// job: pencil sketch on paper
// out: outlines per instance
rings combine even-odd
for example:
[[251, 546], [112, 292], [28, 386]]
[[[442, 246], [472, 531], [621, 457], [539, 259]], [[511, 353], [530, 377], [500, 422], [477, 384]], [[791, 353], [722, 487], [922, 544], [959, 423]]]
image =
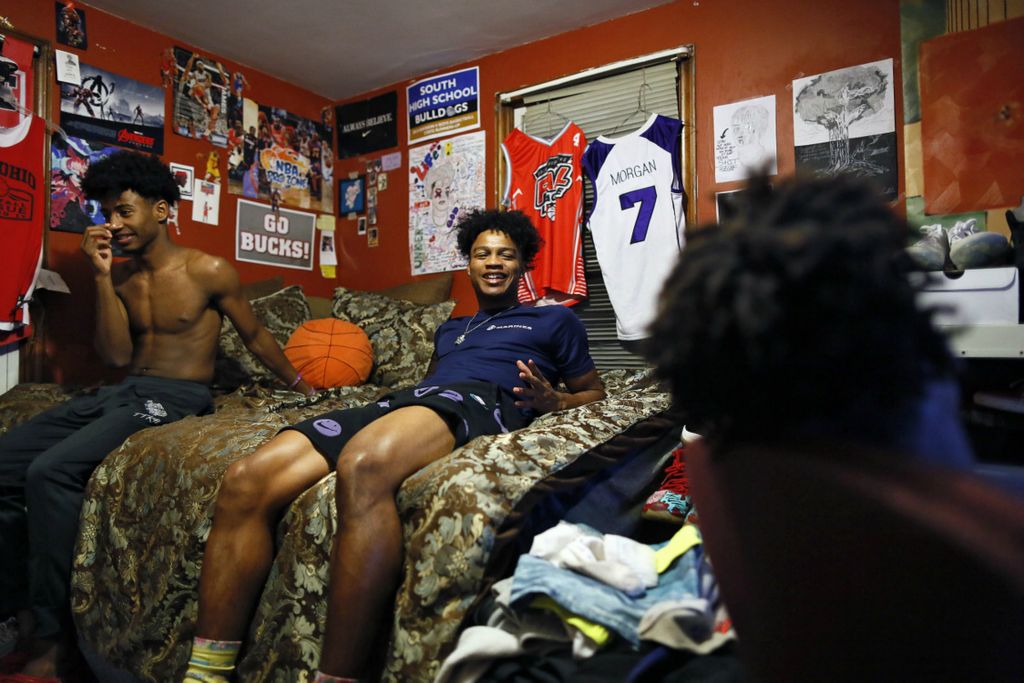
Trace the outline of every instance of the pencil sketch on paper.
[[893, 102], [892, 59], [838, 70], [794, 81], [794, 138], [797, 166], [826, 176], [844, 172], [869, 177], [879, 182], [885, 194], [895, 196], [896, 182], [895, 116]]

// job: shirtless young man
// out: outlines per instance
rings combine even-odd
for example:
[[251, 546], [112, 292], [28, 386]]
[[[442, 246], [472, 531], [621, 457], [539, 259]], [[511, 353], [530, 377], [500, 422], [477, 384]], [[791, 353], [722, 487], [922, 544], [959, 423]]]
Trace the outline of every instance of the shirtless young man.
[[[335, 468], [338, 524], [331, 557], [326, 630], [317, 681], [331, 681], [360, 675], [387, 616], [386, 609], [398, 583], [402, 560], [402, 539], [395, 495], [405, 478], [479, 435], [500, 433], [525, 426], [537, 415], [578, 406], [604, 397], [604, 390], [589, 353], [584, 326], [571, 310], [557, 306], [536, 308], [518, 305], [517, 284], [541, 244], [536, 230], [523, 213], [480, 211], [471, 213], [458, 226], [458, 245], [469, 261], [467, 269], [480, 309], [475, 315], [446, 321], [435, 333], [435, 357], [426, 379], [413, 389], [396, 392], [364, 407], [321, 415], [284, 430], [251, 455], [229, 466], [217, 499], [213, 525], [205, 551], [199, 590], [199, 620], [186, 681], [227, 681], [273, 560], [275, 524], [286, 507], [309, 487]], [[562, 378], [569, 392], [561, 393], [552, 387]]]
[[[171, 206], [179, 199], [178, 187], [169, 169], [156, 158], [122, 151], [90, 166], [82, 184], [88, 198], [98, 200], [109, 223], [87, 227], [81, 246], [92, 268], [96, 287], [96, 350], [105, 364], [130, 368], [130, 375], [120, 384], [101, 388], [95, 396], [77, 397], [32, 419], [0, 438], [0, 534], [4, 545], [0, 560], [0, 596], [3, 614], [19, 613], [20, 651], [29, 657], [21, 671], [34, 676], [54, 676], [59, 655], [71, 641], [69, 590], [73, 550], [85, 487], [91, 474], [107, 454], [137, 430], [212, 410], [208, 384], [212, 379], [222, 315], [229, 317], [248, 347], [285, 384], [308, 394], [313, 389], [299, 377], [271, 334], [259, 323], [241, 290], [238, 275], [226, 260], [171, 243], [166, 223]], [[111, 251], [115, 242], [130, 258], [115, 262]]]

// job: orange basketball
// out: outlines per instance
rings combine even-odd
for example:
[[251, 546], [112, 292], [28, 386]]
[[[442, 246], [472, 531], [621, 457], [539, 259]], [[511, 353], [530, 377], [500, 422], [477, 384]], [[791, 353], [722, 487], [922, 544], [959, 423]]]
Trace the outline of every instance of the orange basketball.
[[284, 353], [305, 381], [317, 389], [364, 384], [370, 373], [373, 362], [372, 346], [365, 332], [355, 324], [333, 318], [322, 318], [306, 322], [293, 332], [284, 349]]

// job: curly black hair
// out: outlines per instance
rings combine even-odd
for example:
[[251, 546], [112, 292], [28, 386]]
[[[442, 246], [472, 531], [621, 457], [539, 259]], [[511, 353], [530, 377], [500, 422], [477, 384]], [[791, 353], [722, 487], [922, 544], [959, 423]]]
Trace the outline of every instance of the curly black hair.
[[132, 190], [142, 197], [152, 201], [163, 199], [172, 205], [180, 199], [179, 187], [168, 167], [156, 157], [126, 150], [117, 152], [89, 166], [82, 183], [83, 190], [89, 199], [100, 201], [119, 196], [127, 190]]
[[460, 253], [468, 259], [475, 239], [484, 231], [493, 230], [505, 233], [517, 245], [524, 268], [529, 271], [533, 266], [533, 260], [543, 245], [543, 241], [538, 232], [528, 217], [520, 211], [508, 211], [504, 212], [494, 209], [489, 210], [477, 209], [467, 214], [459, 221], [457, 229], [457, 242]]
[[916, 302], [917, 285], [908, 275], [913, 266], [903, 249], [911, 229], [868, 184], [846, 177], [831, 179], [789, 179], [773, 190], [764, 177], [751, 182], [733, 220], [693, 231], [678, 264], [667, 280], [646, 352], [661, 377], [669, 381], [677, 404], [714, 439], [767, 438], [813, 424], [842, 425], [860, 418], [870, 421], [863, 426], [884, 439], [899, 429], [898, 415], [923, 393], [927, 380], [950, 374], [954, 366], [943, 336], [932, 326], [932, 310], [923, 310]]

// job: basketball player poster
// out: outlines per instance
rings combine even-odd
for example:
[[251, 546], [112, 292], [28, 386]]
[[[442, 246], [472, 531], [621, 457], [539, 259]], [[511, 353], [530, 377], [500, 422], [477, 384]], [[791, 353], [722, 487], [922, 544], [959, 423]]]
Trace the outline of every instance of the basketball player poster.
[[81, 84], [61, 83], [61, 126], [68, 135], [106, 144], [111, 144], [151, 153], [162, 154], [164, 141], [164, 93], [161, 87], [140, 82], [81, 62], [80, 66]]
[[411, 273], [415, 275], [457, 270], [465, 267], [466, 262], [458, 252], [455, 227], [459, 218], [470, 210], [485, 207], [485, 132], [479, 131], [409, 149], [409, 190], [410, 194], [409, 237]]
[[218, 225], [219, 219], [220, 184], [199, 179], [194, 179], [193, 195], [192, 218], [194, 222], [212, 225]]
[[332, 131], [321, 122], [298, 116], [284, 109], [260, 105], [253, 108], [250, 100], [243, 100], [242, 119], [229, 134], [228, 193], [270, 202], [276, 195], [282, 205], [330, 213], [334, 213], [333, 184], [330, 170], [333, 160]]
[[205, 139], [220, 147], [227, 147], [227, 120], [230, 77], [223, 65], [209, 58], [179, 47], [174, 47], [174, 92], [173, 127], [176, 134], [197, 139]]
[[313, 260], [316, 214], [286, 209], [276, 209], [267, 205], [239, 199], [236, 214], [236, 243], [235, 258], [239, 261], [294, 269], [313, 270]]

